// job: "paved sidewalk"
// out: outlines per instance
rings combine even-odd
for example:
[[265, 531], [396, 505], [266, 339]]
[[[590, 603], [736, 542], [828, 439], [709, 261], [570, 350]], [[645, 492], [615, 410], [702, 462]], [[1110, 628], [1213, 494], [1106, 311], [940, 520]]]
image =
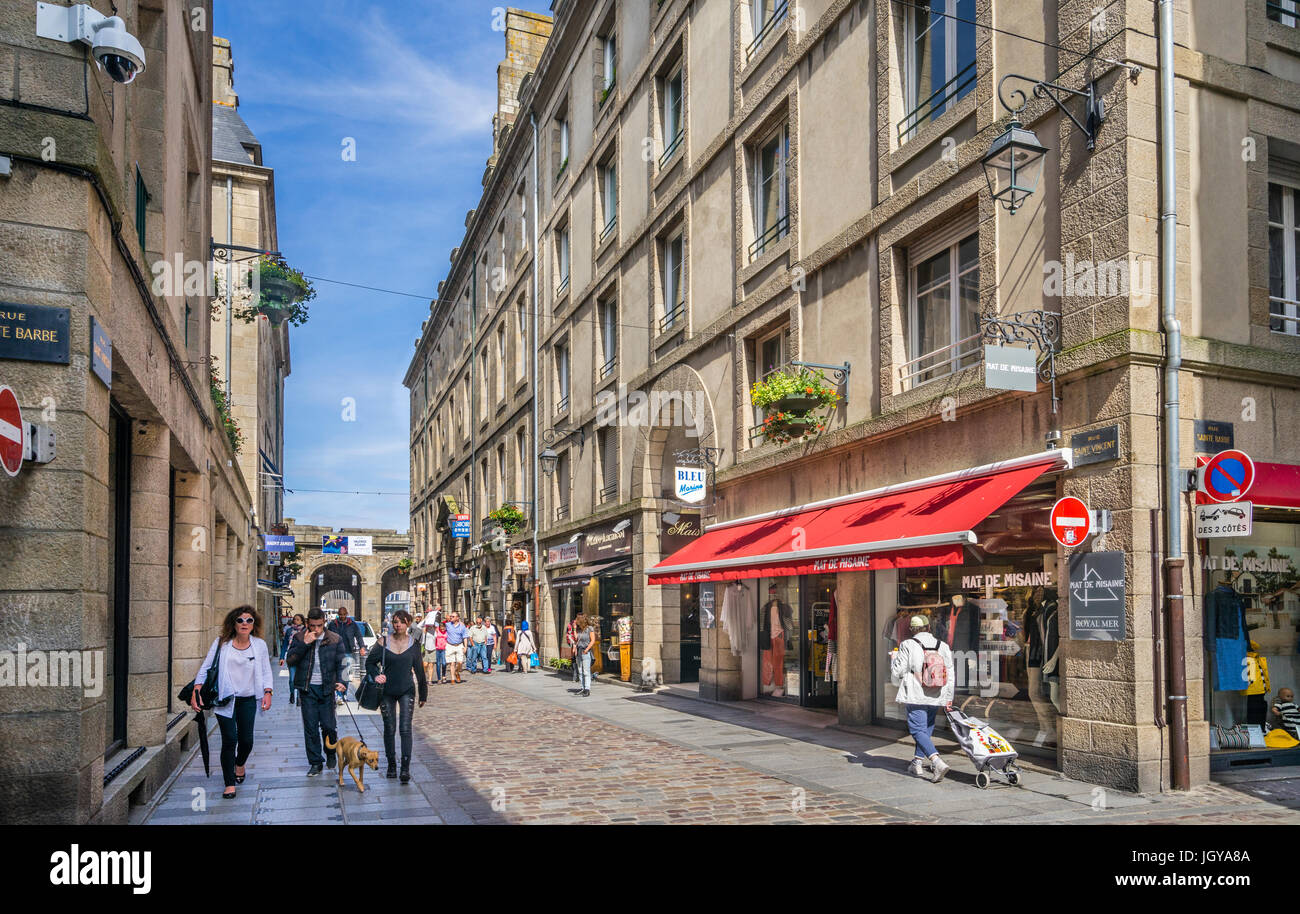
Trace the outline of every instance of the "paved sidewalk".
[[[951, 740], [935, 739], [953, 770], [939, 786], [906, 774], [905, 767], [913, 752], [910, 737], [871, 727], [876, 736], [838, 729], [834, 715], [814, 715], [774, 703], [715, 703], [662, 692], [644, 693], [607, 681], [597, 683], [590, 698], [572, 696], [568, 676], [539, 672], [525, 676], [493, 677], [492, 685], [500, 686], [771, 776], [807, 790], [865, 799], [892, 809], [908, 819], [956, 824], [1130, 824], [1153, 823], [1190, 824], [1300, 824], [1299, 779], [1275, 782], [1266, 792], [1247, 784], [1213, 784], [1181, 794], [1138, 795], [1067, 779], [1035, 760], [1022, 757], [1023, 785], [1018, 788], [996, 782], [986, 790], [975, 788], [974, 767]], [[746, 705], [772, 705], [759, 714]]]
[[[205, 779], [197, 752], [155, 806], [143, 809], [139, 818], [151, 824], [261, 824], [677, 823], [814, 824], [921, 823], [1300, 824], [1300, 777], [1213, 784], [1184, 794], [1137, 796], [1062, 778], [1033, 760], [1024, 760], [1024, 786], [975, 788], [973, 768], [949, 740], [943, 748], [954, 769], [939, 786], [905, 774], [912, 749], [908, 738], [883, 729], [849, 732], [837, 728], [834, 715], [813, 714], [773, 703], [714, 703], [664, 692], [643, 693], [599, 680], [589, 698], [574, 696], [569, 678], [543, 673], [467, 675], [464, 685], [430, 685], [430, 702], [414, 714], [413, 780], [408, 786], [383, 778], [381, 717], [352, 706], [366, 743], [381, 751], [380, 771], [366, 771], [366, 793], [361, 796], [347, 774], [341, 791], [332, 771], [308, 780], [299, 710], [287, 704], [287, 689], [281, 689], [272, 711], [259, 716], [255, 746], [237, 800], [222, 800], [218, 732], [212, 731], [212, 776]], [[342, 713], [339, 735], [356, 735], [350, 718]]]
[[[380, 713], [368, 712], [349, 702], [365, 743], [380, 752], [379, 770], [364, 770], [365, 794], [360, 794], [350, 775], [345, 772], [343, 789], [338, 788], [337, 771], [325, 770], [317, 777], [309, 779], [300, 709], [288, 704], [287, 672], [280, 670], [272, 710], [258, 715], [253, 751], [246, 766], [246, 778], [233, 801], [221, 798], [224, 787], [220, 765], [220, 735], [210, 714], [211, 777], [204, 777], [201, 755], [197, 751], [157, 805], [143, 812], [141, 823], [157, 825], [235, 824], [319, 824], [323, 825], [402, 824], [463, 824], [471, 821], [459, 804], [448, 796], [422, 763], [425, 757], [417, 746], [412, 763], [412, 782], [406, 785], [386, 778]], [[338, 737], [357, 736], [357, 729], [342, 706], [338, 710]]]

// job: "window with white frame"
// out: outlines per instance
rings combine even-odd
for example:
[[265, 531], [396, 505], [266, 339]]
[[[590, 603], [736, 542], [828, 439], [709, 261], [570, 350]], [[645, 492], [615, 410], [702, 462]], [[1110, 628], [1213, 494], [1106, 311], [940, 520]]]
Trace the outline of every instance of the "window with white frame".
[[494, 382], [498, 402], [503, 401], [506, 395], [505, 370], [507, 354], [506, 349], [506, 319], [503, 318], [496, 331], [496, 367]]
[[615, 86], [617, 61], [615, 36], [611, 33], [601, 40], [602, 91], [600, 101], [602, 105]]
[[517, 209], [519, 218], [520, 242], [520, 250], [527, 250], [529, 246], [528, 234], [527, 211], [525, 184], [521, 182], [517, 190], [516, 195]]
[[[1271, 161], [1268, 195], [1269, 267], [1269, 325], [1271, 331], [1300, 337], [1300, 260], [1297, 249], [1300, 238], [1300, 166], [1279, 167]], [[1284, 177], [1279, 176], [1278, 172], [1290, 172]]]
[[617, 455], [618, 441], [618, 425], [604, 427], [598, 430], [598, 448], [601, 464], [599, 501], [603, 503], [617, 500], [619, 475]]
[[754, 240], [748, 249], [751, 260], [760, 255], [768, 248], [787, 235], [789, 230], [788, 195], [789, 130], [787, 124], [783, 124], [755, 145], [752, 155], [752, 174], [754, 225]]
[[555, 517], [556, 522], [569, 518], [571, 481], [570, 476], [570, 450], [566, 449], [558, 456], [554, 473]]
[[671, 160], [680, 147], [684, 134], [683, 111], [683, 90], [684, 86], [682, 65], [678, 63], [661, 81], [661, 123], [663, 152], [659, 161], [661, 167]]
[[526, 434], [524, 428], [516, 430], [515, 441], [516, 461], [515, 484], [515, 491], [522, 493], [526, 490], [526, 470], [528, 458], [526, 443]]
[[786, 16], [788, 11], [788, 0], [751, 0], [750, 7], [752, 22], [753, 39], [747, 50], [747, 60], [753, 57], [758, 50], [762, 46], [765, 39]]
[[599, 168], [601, 184], [601, 198], [604, 220], [599, 240], [604, 241], [614, 230], [617, 224], [618, 188], [616, 163], [612, 149]]
[[492, 287], [499, 297], [505, 291], [508, 284], [507, 280], [508, 276], [506, 257], [506, 226], [504, 218], [499, 224], [497, 233], [499, 245], [499, 263], [492, 280]]
[[567, 168], [570, 154], [570, 128], [566, 107], [556, 117], [555, 121], [556, 141], [556, 176], [557, 182]]
[[906, 36], [904, 90], [906, 114], [898, 125], [898, 142], [906, 142], [920, 125], [938, 117], [974, 88], [976, 79], [976, 59], [975, 0], [923, 0], [904, 8]]
[[491, 377], [489, 369], [489, 354], [486, 347], [480, 356], [480, 381], [478, 401], [478, 421], [484, 421], [488, 415], [488, 404], [491, 397]]
[[498, 445], [496, 452], [496, 474], [495, 491], [501, 494], [502, 500], [512, 500], [512, 493], [507, 492], [508, 480], [506, 472], [506, 451], [504, 443]]
[[[904, 326], [907, 361], [900, 369], [900, 380], [904, 391], [928, 380], [948, 375], [979, 362], [982, 353], [977, 326], [979, 309], [979, 269], [978, 232], [972, 228], [969, 234], [963, 232], [957, 239], [945, 232], [908, 250], [908, 295]], [[963, 220], [963, 227], [972, 220]]]
[[563, 293], [569, 287], [570, 271], [570, 246], [569, 227], [567, 222], [555, 230], [555, 246], [556, 266], [558, 282], [557, 295]]
[[[770, 375], [784, 367], [789, 359], [789, 324], [784, 324], [777, 328], [762, 334], [754, 339], [750, 373], [751, 383], [759, 383], [765, 381]], [[753, 426], [759, 426], [766, 417], [766, 408], [753, 407]]]
[[556, 345], [554, 352], [554, 364], [556, 384], [556, 413], [562, 413], [568, 410], [570, 397], [569, 372], [569, 356], [568, 343], [564, 342]]
[[598, 312], [601, 346], [601, 362], [598, 373], [601, 381], [613, 373], [617, 365], [618, 327], [618, 311], [616, 299], [611, 297], [598, 304]]
[[679, 230], [664, 239], [660, 244], [661, 266], [661, 285], [663, 297], [663, 317], [659, 323], [659, 332], [663, 333], [673, 329], [685, 317], [685, 302], [683, 262], [684, 258], [684, 233]]
[[526, 299], [522, 295], [517, 301], [515, 310], [516, 340], [515, 377], [517, 381], [523, 379], [526, 365], [526, 353], [528, 349]]
[[1300, 20], [1300, 0], [1267, 0], [1266, 7], [1267, 18], [1288, 27], [1295, 28]]

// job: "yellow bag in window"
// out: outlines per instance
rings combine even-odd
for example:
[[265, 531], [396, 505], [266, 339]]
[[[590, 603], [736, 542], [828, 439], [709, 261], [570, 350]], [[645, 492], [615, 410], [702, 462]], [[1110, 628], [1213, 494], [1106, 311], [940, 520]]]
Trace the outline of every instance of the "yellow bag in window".
[[1283, 728], [1276, 728], [1265, 734], [1264, 740], [1266, 747], [1284, 749], [1293, 748], [1300, 745], [1300, 739], [1299, 741]]

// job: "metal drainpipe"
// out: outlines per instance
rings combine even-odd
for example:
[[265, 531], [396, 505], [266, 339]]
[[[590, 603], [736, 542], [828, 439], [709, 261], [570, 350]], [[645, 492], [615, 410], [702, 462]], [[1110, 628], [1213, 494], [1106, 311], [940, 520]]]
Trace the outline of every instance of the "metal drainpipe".
[[[476, 453], [477, 391], [473, 376], [477, 362], [476, 318], [477, 302], [477, 275], [478, 251], [471, 251], [471, 285], [470, 292], [471, 356], [469, 367], [470, 407], [469, 421], [471, 434], [470, 488], [469, 497], [471, 508], [471, 542], [477, 542], [475, 531], [481, 536], [477, 514], [477, 500], [475, 496], [477, 480], [476, 475], [477, 458]], [[478, 584], [477, 573], [473, 579], [473, 587], [470, 592], [470, 605], [468, 611], [473, 612]]]
[[1159, 0], [1159, 56], [1161, 121], [1160, 130], [1160, 248], [1162, 325], [1166, 342], [1164, 373], [1164, 427], [1165, 595], [1168, 602], [1169, 694], [1172, 788], [1183, 791], [1190, 788], [1183, 592], [1183, 550], [1181, 542], [1181, 508], [1184, 486], [1180, 465], [1179, 416], [1179, 371], [1181, 364], [1181, 329], [1176, 313], [1176, 184], [1174, 81], [1173, 0]]
[[[227, 409], [233, 417], [231, 378], [232, 338], [233, 327], [232, 302], [233, 250], [228, 246], [226, 265], [225, 338], [225, 395]], [[233, 178], [228, 174], [226, 183], [227, 203], [227, 245], [233, 245]]]
[[[535, 613], [540, 613], [540, 587], [539, 578], [540, 552], [538, 530], [541, 506], [539, 500], [539, 459], [537, 446], [539, 430], [538, 357], [538, 324], [539, 310], [538, 287], [538, 271], [540, 267], [539, 232], [539, 173], [538, 169], [539, 141], [537, 121], [534, 112], [530, 110], [533, 146], [532, 155], [533, 207], [531, 288], [532, 298], [531, 344], [532, 352], [531, 380], [532, 468], [533, 562], [532, 568], [533, 604]], [[527, 603], [523, 611], [527, 617]]]

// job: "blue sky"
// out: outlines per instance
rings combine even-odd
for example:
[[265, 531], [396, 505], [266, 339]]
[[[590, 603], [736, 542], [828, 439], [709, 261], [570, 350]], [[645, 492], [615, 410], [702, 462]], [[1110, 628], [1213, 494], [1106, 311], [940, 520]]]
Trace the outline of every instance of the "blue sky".
[[[504, 55], [504, 35], [492, 30], [492, 3], [392, 0], [382, 3], [286, 0], [216, 0], [214, 33], [231, 41], [240, 114], [263, 144], [264, 163], [275, 170], [279, 246], [289, 262], [305, 274], [433, 297], [449, 266], [448, 252], [462, 240], [465, 212], [477, 204], [485, 162], [491, 151], [491, 120], [496, 105], [496, 67]], [[316, 281], [309, 322], [290, 332], [292, 369], [285, 391], [286, 479], [290, 489], [404, 492], [408, 489], [409, 399], [402, 380], [430, 302]], [[409, 529], [408, 497], [300, 492], [286, 496], [285, 514], [303, 523]], [[343, 421], [344, 397], [356, 398], [356, 421]], [[356, 161], [343, 161], [343, 142], [355, 138]]]

